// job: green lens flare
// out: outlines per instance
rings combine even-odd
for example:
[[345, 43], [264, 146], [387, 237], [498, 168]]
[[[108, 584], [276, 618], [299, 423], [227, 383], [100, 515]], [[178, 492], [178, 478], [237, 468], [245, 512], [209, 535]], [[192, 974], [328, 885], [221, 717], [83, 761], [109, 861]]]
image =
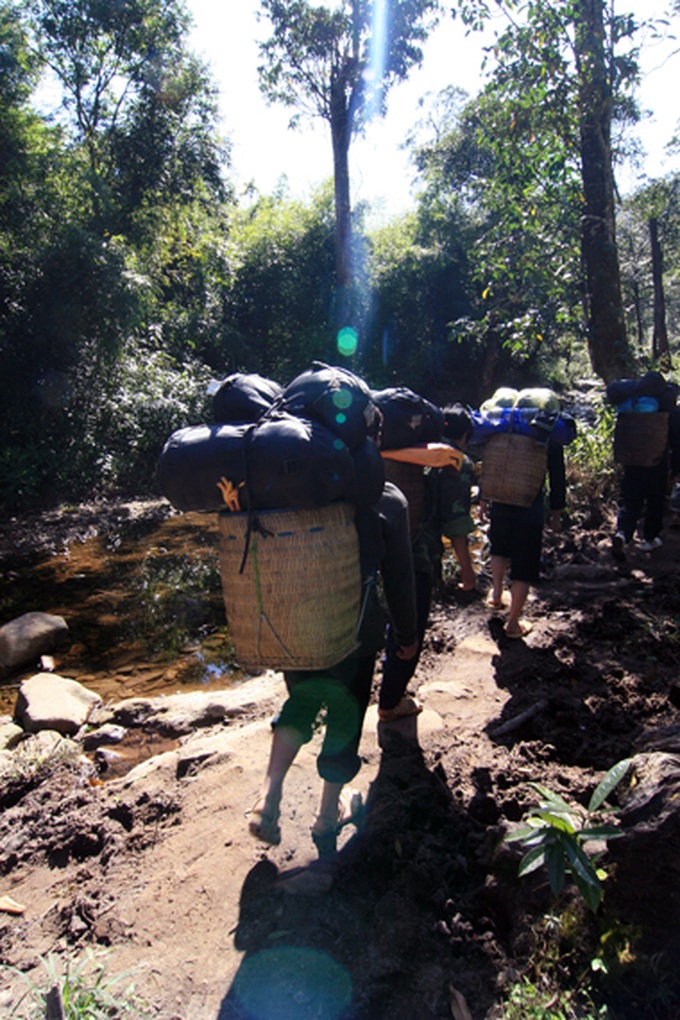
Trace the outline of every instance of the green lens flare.
[[339, 353], [344, 356], [351, 356], [355, 354], [358, 346], [358, 336], [356, 331], [351, 327], [344, 327], [339, 331], [337, 339], [337, 345]]

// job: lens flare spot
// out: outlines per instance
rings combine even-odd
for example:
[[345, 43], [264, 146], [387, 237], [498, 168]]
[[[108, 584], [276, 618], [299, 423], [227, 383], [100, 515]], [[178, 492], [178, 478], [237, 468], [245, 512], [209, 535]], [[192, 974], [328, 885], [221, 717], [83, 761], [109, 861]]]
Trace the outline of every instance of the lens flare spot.
[[340, 412], [335, 416], [335, 423], [339, 425], [344, 425], [347, 421], [347, 417], [344, 413]]
[[337, 437], [333, 442], [333, 446], [336, 450], [340, 451], [345, 449], [345, 444], [343, 440]]
[[352, 992], [351, 980], [346, 970], [330, 956], [320, 952], [300, 947], [281, 947], [276, 949], [267, 949], [244, 959], [233, 985], [237, 1003], [245, 1007], [251, 1020], [269, 1020], [272, 1016], [284, 1020], [297, 1020], [302, 1016], [319, 1018], [319, 1020], [335, 1020], [345, 1014], [351, 1002]]
[[356, 331], [351, 327], [344, 327], [338, 332], [337, 341], [337, 345], [339, 353], [344, 356], [351, 356], [355, 354], [358, 346], [358, 336]]
[[350, 407], [353, 401], [353, 397], [351, 391], [345, 388], [341, 388], [333, 393], [332, 400], [335, 407], [341, 410], [344, 410]]

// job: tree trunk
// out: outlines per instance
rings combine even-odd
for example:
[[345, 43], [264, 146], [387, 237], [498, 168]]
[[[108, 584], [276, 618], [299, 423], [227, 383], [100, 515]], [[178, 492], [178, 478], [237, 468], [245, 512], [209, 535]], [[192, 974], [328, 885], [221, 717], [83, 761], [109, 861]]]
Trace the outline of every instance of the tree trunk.
[[615, 192], [611, 152], [612, 93], [605, 56], [603, 0], [577, 0], [574, 13], [575, 51], [578, 75], [581, 169], [585, 207], [581, 231], [582, 250], [586, 269], [588, 333], [589, 353], [594, 372], [606, 381], [629, 374], [632, 369], [632, 358], [627, 342], [615, 232], [614, 198]]
[[351, 212], [349, 166], [349, 149], [351, 138], [351, 122], [342, 91], [338, 89], [339, 96], [332, 98], [331, 128], [333, 151], [335, 218], [336, 276], [338, 292], [338, 326], [349, 325], [347, 318], [349, 298], [352, 281], [351, 252]]
[[652, 216], [649, 220], [649, 228], [651, 248], [654, 306], [652, 348], [652, 354], [654, 359], [659, 361], [662, 366], [667, 369], [671, 368], [670, 353], [666, 321], [665, 298], [663, 282], [663, 258], [662, 251], [658, 236], [658, 220]]

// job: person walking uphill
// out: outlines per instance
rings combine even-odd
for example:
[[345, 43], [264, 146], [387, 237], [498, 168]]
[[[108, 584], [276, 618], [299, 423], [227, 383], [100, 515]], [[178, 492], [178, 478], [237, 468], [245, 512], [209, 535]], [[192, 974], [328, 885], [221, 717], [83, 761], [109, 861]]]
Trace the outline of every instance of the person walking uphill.
[[660, 373], [651, 370], [640, 380], [615, 380], [607, 386], [607, 399], [616, 406], [617, 416], [614, 438], [614, 458], [622, 466], [615, 533], [612, 540], [612, 556], [621, 563], [626, 560], [626, 547], [632, 543], [639, 525], [642, 531], [639, 550], [650, 553], [663, 545], [662, 533], [665, 504], [669, 483], [680, 471], [680, 440], [678, 433], [677, 385], [667, 382]]
[[492, 585], [486, 603], [495, 613], [507, 607], [504, 589], [506, 571], [510, 570], [510, 600], [508, 616], [503, 630], [506, 637], [520, 639], [530, 632], [530, 624], [522, 620], [522, 614], [531, 586], [538, 583], [545, 518], [545, 489], [546, 473], [549, 484], [549, 527], [558, 532], [561, 528], [561, 514], [566, 502], [565, 468], [563, 447], [575, 439], [576, 426], [572, 416], [561, 412], [558, 396], [548, 389], [536, 387], [517, 391], [502, 387], [472, 415], [475, 422], [475, 438], [483, 443], [480, 488], [480, 519], [489, 518], [490, 563]]
[[[530, 632], [532, 626], [521, 617], [531, 586], [539, 582], [543, 530], [545, 522], [545, 494], [543, 484], [530, 507], [516, 506], [492, 501], [488, 512], [489, 518], [490, 563], [492, 586], [486, 604], [495, 611], [505, 608], [504, 584], [508, 567], [510, 572], [510, 602], [508, 615], [503, 629], [505, 636], [515, 639], [522, 638]], [[561, 515], [566, 503], [566, 488], [563, 446], [553, 441], [547, 441], [547, 473], [549, 485], [549, 507], [548, 528], [558, 533], [561, 529]], [[488, 511], [483, 500], [479, 505], [482, 516]]]
[[255, 838], [275, 846], [282, 840], [279, 819], [284, 780], [301, 746], [311, 739], [318, 713], [325, 708], [325, 732], [316, 767], [322, 781], [320, 806], [312, 830], [312, 838], [322, 859], [332, 857], [335, 852], [337, 837], [343, 825], [355, 820], [358, 805], [356, 798], [342, 797], [343, 788], [361, 769], [358, 749], [365, 714], [370, 698], [376, 655], [384, 643], [385, 615], [378, 598], [377, 575], [381, 574], [385, 599], [398, 645], [398, 655], [407, 661], [418, 651], [413, 566], [406, 499], [394, 485], [386, 481], [380, 499], [370, 507], [357, 507], [356, 518], [364, 593], [357, 651], [334, 667], [318, 671], [284, 671], [288, 698], [273, 725], [273, 735], [269, 761], [259, 798], [250, 813], [249, 830]]

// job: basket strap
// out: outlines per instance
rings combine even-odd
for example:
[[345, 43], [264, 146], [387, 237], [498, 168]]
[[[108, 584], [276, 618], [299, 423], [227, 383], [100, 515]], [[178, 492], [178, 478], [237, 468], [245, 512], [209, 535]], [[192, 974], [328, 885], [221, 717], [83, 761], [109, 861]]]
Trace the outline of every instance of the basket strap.
[[[252, 539], [252, 559], [258, 614], [257, 634], [256, 645], [258, 656], [260, 651], [260, 635], [263, 622], [265, 623], [269, 631], [274, 639], [288, 658], [292, 658], [290, 651], [279, 637], [271, 623], [263, 605], [259, 571], [258, 546], [258, 533]], [[264, 529], [257, 517], [254, 522], [260, 526], [256, 529], [264, 537], [274, 533]]]
[[363, 591], [359, 613], [355, 632], [358, 637], [361, 630], [371, 594], [375, 588], [377, 583], [376, 576], [376, 572], [372, 571], [363, 581]]

